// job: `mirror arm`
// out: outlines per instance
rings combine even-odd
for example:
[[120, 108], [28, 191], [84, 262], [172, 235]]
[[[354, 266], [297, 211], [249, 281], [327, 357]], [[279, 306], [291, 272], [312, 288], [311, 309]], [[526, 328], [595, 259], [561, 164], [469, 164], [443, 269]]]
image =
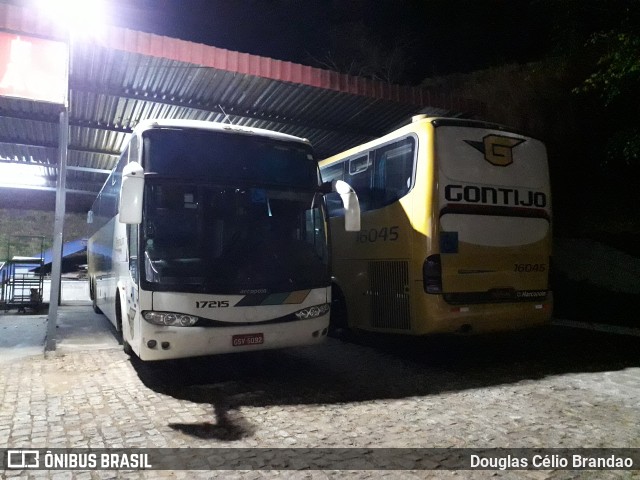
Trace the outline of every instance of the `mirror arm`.
[[333, 182], [323, 182], [319, 187], [319, 192], [323, 194], [328, 194], [333, 192], [334, 191], [334, 187]]

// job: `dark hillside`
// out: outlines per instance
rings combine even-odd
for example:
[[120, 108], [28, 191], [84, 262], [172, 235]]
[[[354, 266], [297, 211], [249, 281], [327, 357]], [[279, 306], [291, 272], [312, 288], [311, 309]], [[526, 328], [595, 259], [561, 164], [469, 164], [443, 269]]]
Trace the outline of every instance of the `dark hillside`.
[[[11, 242], [11, 256], [19, 255], [24, 256], [38, 255], [40, 247], [40, 239], [17, 238], [17, 236], [27, 236], [44, 237], [44, 250], [51, 248], [54, 224], [54, 212], [41, 210], [0, 209], [0, 261], [4, 261], [7, 257], [9, 242]], [[87, 237], [86, 213], [67, 213], [65, 220], [64, 242]]]

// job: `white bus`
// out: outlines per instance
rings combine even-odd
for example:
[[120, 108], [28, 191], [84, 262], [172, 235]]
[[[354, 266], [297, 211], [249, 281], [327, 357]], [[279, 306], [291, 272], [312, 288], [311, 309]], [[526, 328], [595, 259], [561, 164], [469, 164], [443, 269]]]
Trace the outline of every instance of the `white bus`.
[[[324, 195], [331, 191], [331, 184], [322, 184], [312, 147], [306, 140], [276, 132], [202, 121], [148, 120], [138, 125], [87, 216], [93, 231], [88, 243], [88, 274], [94, 310], [104, 313], [121, 333], [124, 350], [146, 361], [314, 344], [326, 337], [329, 320], [331, 283]], [[346, 205], [348, 229], [359, 229], [358, 197], [343, 183], [334, 183]]]

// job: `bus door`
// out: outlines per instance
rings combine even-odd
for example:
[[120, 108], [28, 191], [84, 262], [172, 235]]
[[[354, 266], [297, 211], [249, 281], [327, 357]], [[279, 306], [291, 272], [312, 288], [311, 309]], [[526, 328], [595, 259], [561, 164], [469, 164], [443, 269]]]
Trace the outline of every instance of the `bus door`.
[[129, 275], [123, 277], [126, 278], [126, 289], [125, 287], [126, 302], [122, 314], [122, 334], [124, 339], [131, 343], [136, 335], [136, 325], [137, 317], [140, 313], [139, 298], [139, 228], [137, 224], [128, 224], [126, 227], [128, 242], [128, 265]]

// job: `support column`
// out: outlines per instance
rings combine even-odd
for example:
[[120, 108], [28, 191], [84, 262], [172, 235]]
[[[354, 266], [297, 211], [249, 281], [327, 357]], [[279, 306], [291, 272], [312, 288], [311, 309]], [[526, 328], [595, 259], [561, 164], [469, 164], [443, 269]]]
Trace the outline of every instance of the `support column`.
[[66, 205], [66, 174], [69, 132], [69, 125], [68, 110], [66, 106], [60, 114], [59, 137], [58, 151], [59, 155], [59, 166], [56, 187], [56, 197], [52, 257], [51, 283], [45, 347], [45, 352], [56, 350], [56, 332], [59, 302], [61, 290], [61, 272], [63, 241], [64, 221]]

